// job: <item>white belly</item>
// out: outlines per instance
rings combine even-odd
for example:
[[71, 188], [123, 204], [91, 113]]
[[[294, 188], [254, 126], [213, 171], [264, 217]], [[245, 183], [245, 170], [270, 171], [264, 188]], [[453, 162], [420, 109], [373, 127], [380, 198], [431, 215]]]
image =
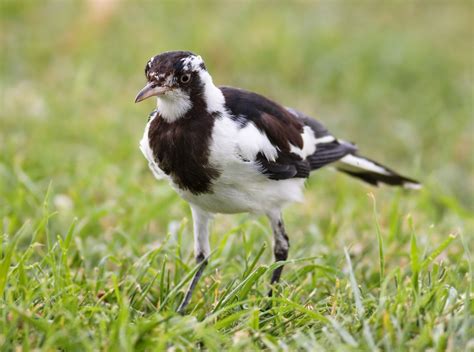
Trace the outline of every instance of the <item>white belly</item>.
[[195, 195], [188, 191], [178, 190], [178, 193], [187, 201], [198, 206], [204, 210], [215, 213], [228, 213], [226, 214], [246, 212], [258, 214], [263, 214], [275, 209], [280, 209], [288, 203], [301, 201], [303, 197], [302, 191], [304, 187], [304, 179], [275, 180], [271, 180], [262, 175], [257, 175], [259, 180], [256, 180], [256, 175], [249, 173], [248, 177], [244, 177], [245, 170], [244, 168], [238, 178], [235, 177], [235, 173], [233, 173], [231, 182], [224, 172], [221, 176], [213, 185], [212, 189], [212, 193], [208, 193]]

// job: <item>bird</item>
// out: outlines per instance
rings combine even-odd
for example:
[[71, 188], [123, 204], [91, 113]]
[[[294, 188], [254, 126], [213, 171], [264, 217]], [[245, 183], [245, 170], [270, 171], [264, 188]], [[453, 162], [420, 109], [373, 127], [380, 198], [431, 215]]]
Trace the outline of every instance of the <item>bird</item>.
[[[327, 166], [375, 186], [383, 184], [411, 189], [420, 189], [420, 183], [360, 154], [356, 145], [334, 137], [322, 123], [296, 109], [284, 106], [264, 96], [244, 89], [215, 85], [202, 57], [189, 51], [167, 51], [152, 57], [145, 65], [146, 84], [136, 95], [135, 104], [151, 97], [156, 97], [156, 107], [150, 115], [139, 146], [154, 176], [158, 179], [166, 179], [178, 195], [189, 203], [193, 219], [194, 253], [197, 269], [177, 311], [184, 314], [206, 266], [211, 252], [209, 241], [209, 225], [215, 214], [247, 213], [266, 216], [269, 220], [273, 235], [273, 254], [276, 262], [288, 260], [289, 240], [283, 221], [282, 209], [290, 203], [302, 201], [305, 182], [311, 172]], [[270, 282], [271, 288], [279, 282], [283, 268], [282, 264], [273, 271]]]

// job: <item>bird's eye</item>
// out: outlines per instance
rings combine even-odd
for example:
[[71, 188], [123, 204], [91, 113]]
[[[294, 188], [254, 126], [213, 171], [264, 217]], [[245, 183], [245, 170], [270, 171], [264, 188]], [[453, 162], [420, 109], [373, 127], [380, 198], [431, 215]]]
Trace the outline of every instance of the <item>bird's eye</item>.
[[189, 74], [183, 74], [180, 78], [180, 82], [183, 83], [188, 83], [190, 81], [191, 77], [191, 75]]

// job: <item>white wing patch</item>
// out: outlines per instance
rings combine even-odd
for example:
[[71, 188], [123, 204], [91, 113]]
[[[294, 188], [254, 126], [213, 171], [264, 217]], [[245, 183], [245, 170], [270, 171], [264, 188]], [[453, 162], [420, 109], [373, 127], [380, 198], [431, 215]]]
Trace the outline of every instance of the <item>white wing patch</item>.
[[333, 136], [329, 135], [325, 136], [319, 138], [316, 138], [315, 141], [316, 144], [325, 143], [330, 143], [336, 140], [337, 139]]
[[290, 152], [296, 154], [302, 158], [303, 160], [307, 158], [308, 156], [313, 154], [316, 150], [316, 146], [318, 139], [315, 138], [314, 131], [308, 126], [304, 126], [303, 133], [301, 134], [303, 141], [303, 148], [301, 149], [291, 144], [290, 145]]
[[245, 159], [254, 161], [258, 153], [262, 153], [268, 161], [275, 161], [278, 155], [278, 151], [276, 147], [272, 144], [264, 132], [260, 131], [251, 121], [246, 126], [237, 131], [237, 146], [239, 154]]

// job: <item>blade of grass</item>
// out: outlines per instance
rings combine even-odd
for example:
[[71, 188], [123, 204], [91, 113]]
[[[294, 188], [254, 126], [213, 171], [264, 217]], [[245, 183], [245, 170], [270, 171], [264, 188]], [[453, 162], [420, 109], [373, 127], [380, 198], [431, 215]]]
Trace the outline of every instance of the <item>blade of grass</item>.
[[411, 234], [410, 247], [410, 257], [412, 273], [412, 285], [414, 289], [415, 295], [418, 295], [419, 289], [419, 278], [420, 268], [419, 249], [417, 245], [416, 235], [415, 235], [413, 227], [413, 222], [411, 216], [408, 219]]
[[[190, 280], [199, 269], [201, 265], [202, 264], [196, 264], [192, 270], [188, 272], [188, 274], [176, 284], [174, 288], [170, 290], [163, 301], [158, 309], [158, 312], [160, 312], [169, 300], [174, 297], [179, 290]], [[212, 256], [214, 252], [211, 252], [211, 253], [207, 259], [208, 259]]]
[[373, 203], [373, 213], [376, 229], [376, 234], [378, 243], [379, 259], [379, 267], [380, 273], [379, 280], [379, 284], [380, 286], [383, 281], [384, 277], [385, 265], [384, 253], [383, 238], [382, 239], [379, 223], [377, 217], [376, 199], [375, 198], [373, 194], [374, 193], [368, 193], [369, 197], [372, 199]]
[[442, 242], [437, 248], [433, 250], [421, 264], [420, 266], [421, 270], [423, 270], [427, 268], [450, 244], [453, 240], [455, 240], [457, 236], [454, 234], [450, 234], [447, 239]]
[[330, 317], [328, 317], [329, 320], [333, 328], [339, 335], [343, 340], [343, 341], [349, 345], [354, 348], [358, 347], [358, 344], [352, 335], [345, 329], [334, 319]]
[[[22, 226], [14, 235], [3, 254], [4, 257], [0, 263], [0, 297], [2, 297], [5, 288], [8, 280], [10, 266], [15, 249], [18, 241], [27, 225], [26, 221]], [[6, 237], [6, 235], [3, 236]]]
[[461, 235], [461, 240], [465, 253], [468, 265], [469, 272], [468, 283], [466, 290], [464, 304], [464, 316], [462, 326], [462, 331], [463, 339], [466, 345], [471, 337], [472, 340], [472, 315], [471, 304], [472, 284], [474, 276], [474, 271], [473, 271], [471, 254], [468, 245], [465, 241], [464, 236]]
[[350, 281], [352, 289], [356, 307], [357, 314], [361, 320], [364, 315], [365, 311], [363, 306], [362, 303], [360, 291], [356, 281], [350, 257], [348, 252], [347, 247], [344, 247], [344, 251], [346, 259], [347, 265], [348, 265]]
[[247, 293], [255, 282], [263, 275], [267, 272], [268, 268], [269, 267], [263, 266], [257, 268], [251, 273], [240, 283], [228, 294], [221, 299], [217, 304], [213, 311], [214, 312], [218, 310], [220, 306], [225, 305], [231, 300], [238, 295], [241, 300]]
[[260, 258], [264, 252], [267, 246], [265, 241], [261, 247], [251, 264], [250, 264], [246, 270], [243, 275], [243, 277], [245, 277], [253, 270], [257, 263]]

